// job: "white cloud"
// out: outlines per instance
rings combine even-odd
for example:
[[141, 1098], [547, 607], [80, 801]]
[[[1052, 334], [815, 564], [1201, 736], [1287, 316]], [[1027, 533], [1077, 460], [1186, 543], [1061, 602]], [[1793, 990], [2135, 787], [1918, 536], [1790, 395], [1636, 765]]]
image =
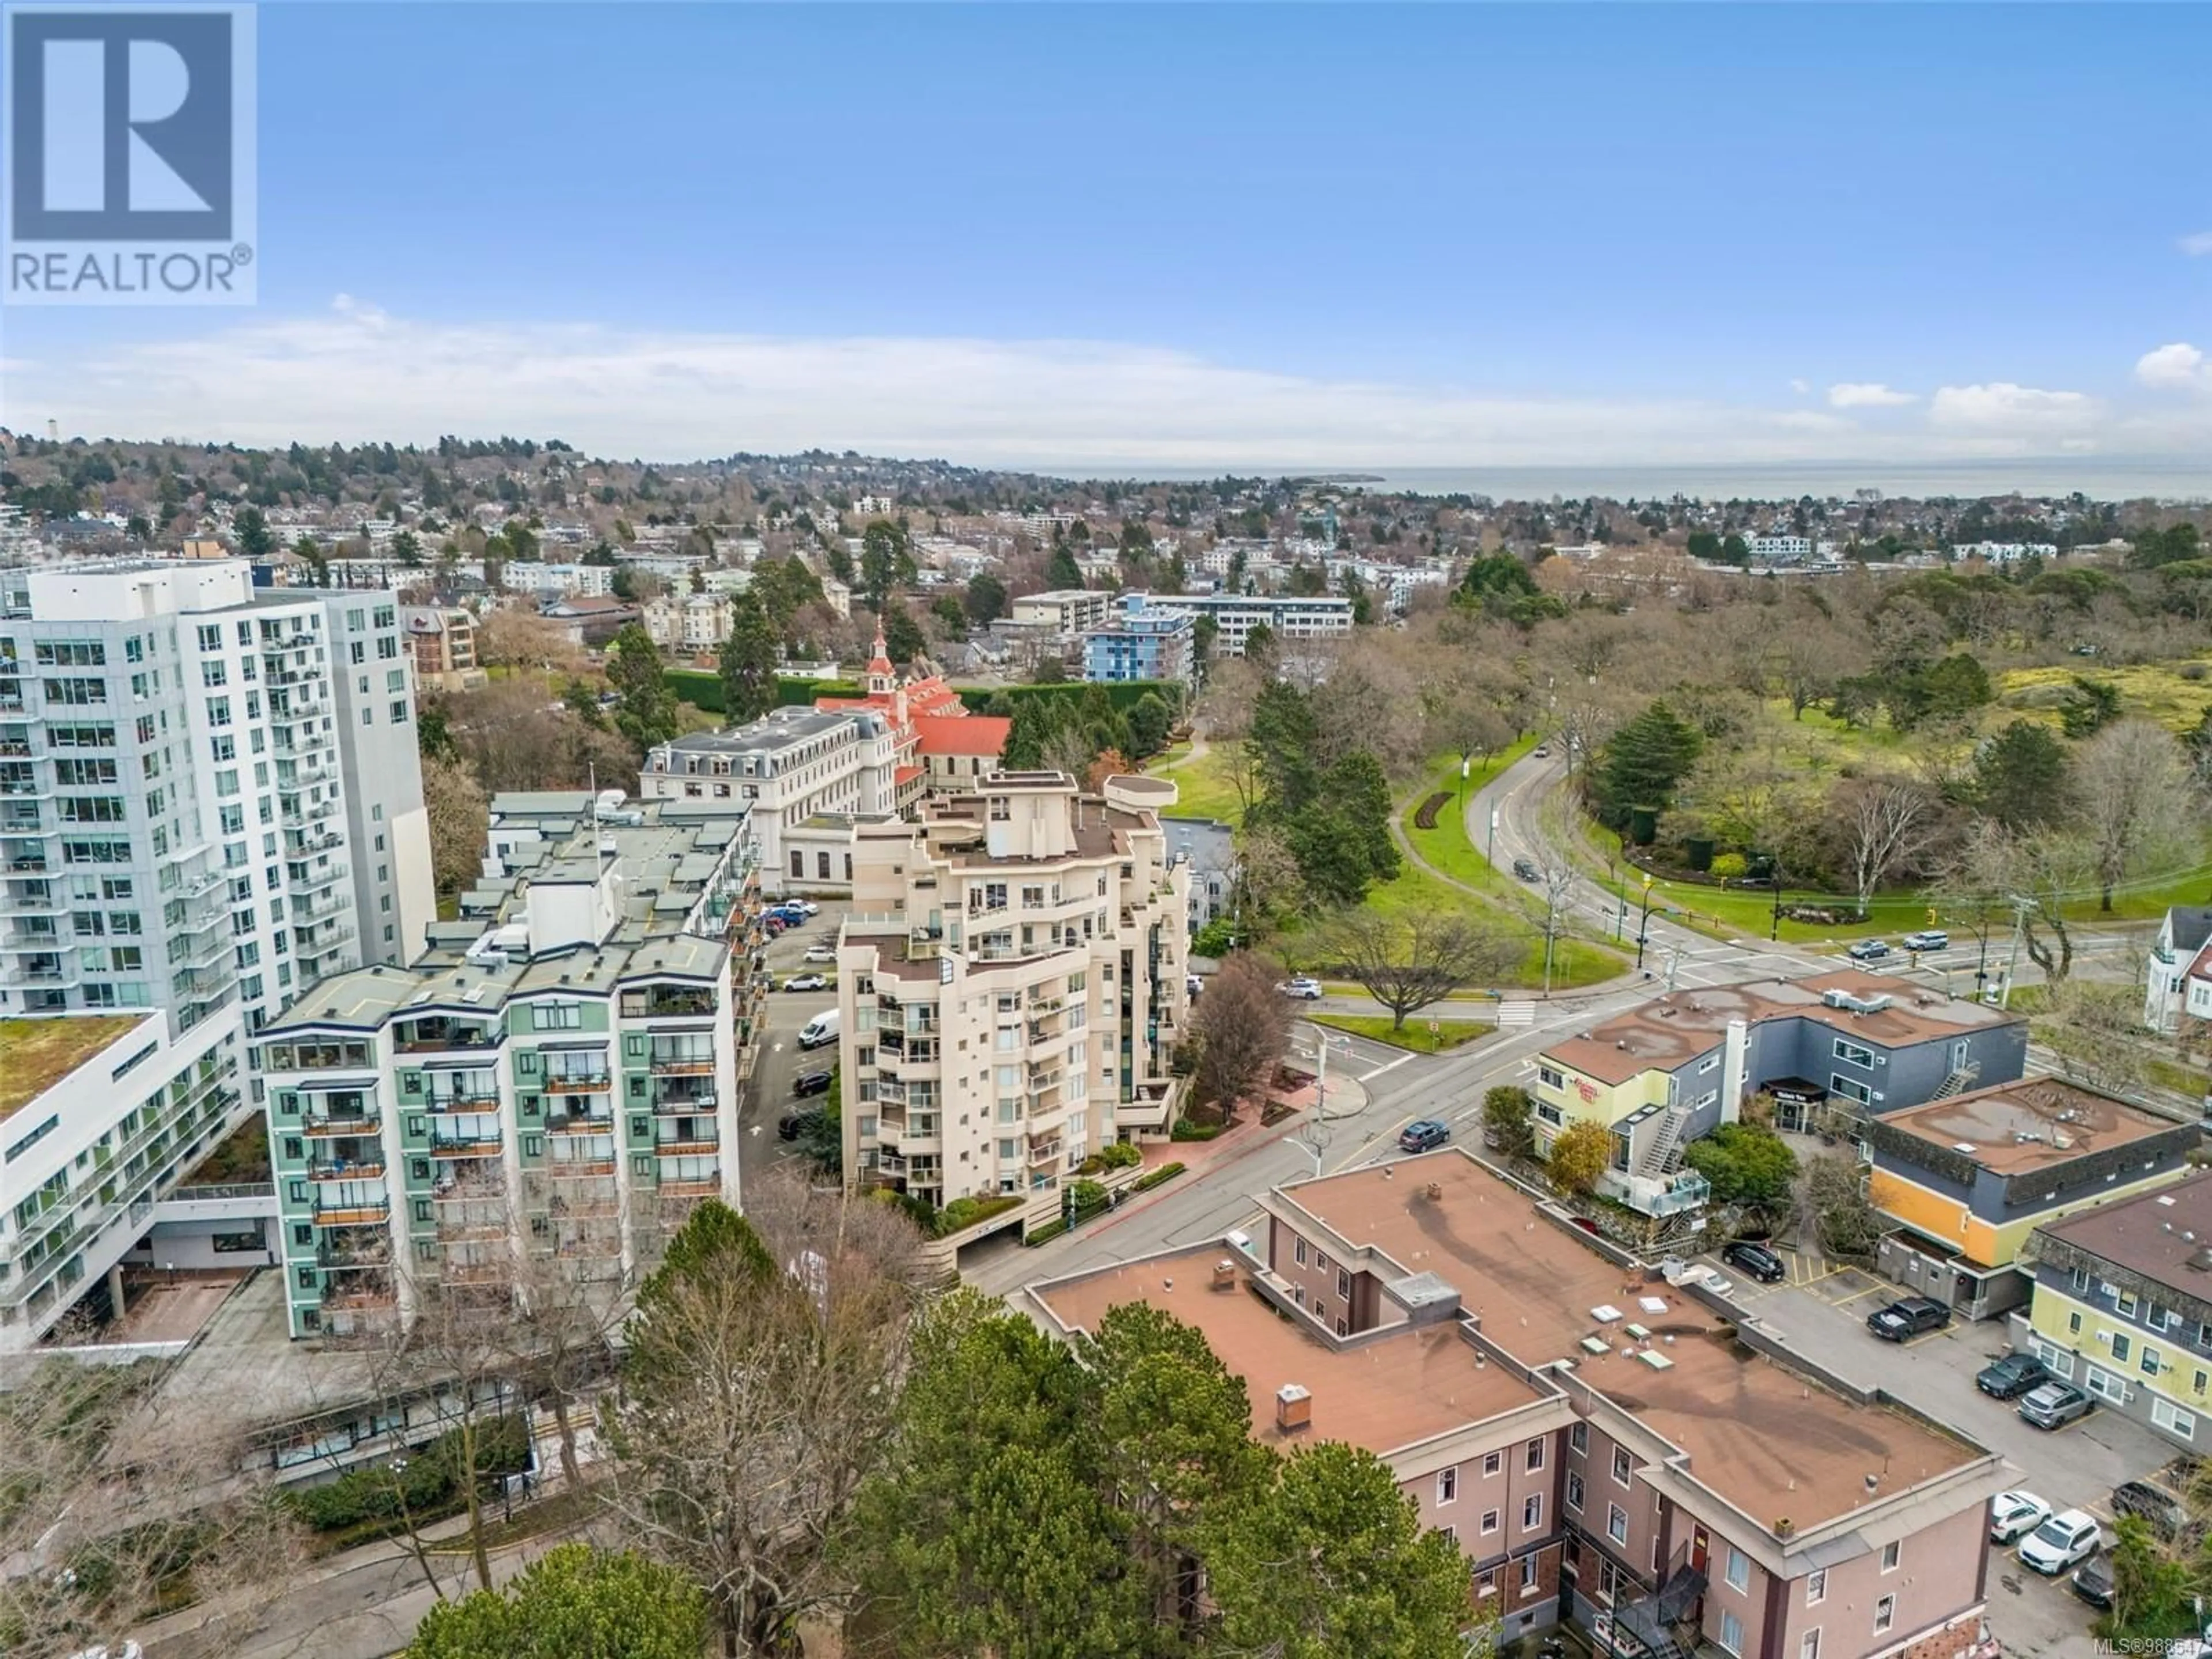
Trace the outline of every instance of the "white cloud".
[[2055, 441], [2090, 437], [2104, 410], [2097, 399], [2080, 392], [2038, 389], [2006, 381], [1941, 388], [1933, 395], [1929, 413], [1929, 425], [1939, 431], [1984, 441]]
[[1827, 400], [1832, 407], [1838, 409], [1892, 407], [1911, 404], [1919, 400], [1917, 394], [1893, 389], [1881, 383], [1838, 383], [1828, 387]]
[[1790, 391], [1798, 395], [1804, 395], [1809, 392], [1811, 385], [1803, 378], [1793, 378], [1790, 382]]
[[2192, 344], [2179, 342], [2162, 345], [2145, 354], [2135, 365], [2135, 378], [2144, 386], [2158, 389], [2212, 390], [2212, 367], [2207, 364], [2204, 353]]
[[2179, 239], [2179, 245], [2184, 253], [2193, 257], [2212, 256], [2212, 229], [2187, 234]]
[[2050, 453], [2069, 440], [2138, 454], [2179, 452], [2202, 436], [2203, 405], [2196, 398], [2117, 423], [2094, 398], [2006, 384], [1943, 388], [1921, 414], [1863, 426], [1845, 411], [1893, 406], [1911, 395], [1865, 385], [1830, 387], [1826, 409], [1749, 406], [1688, 397], [1541, 398], [1444, 386], [1322, 379], [1227, 364], [1184, 352], [1112, 343], [919, 337], [782, 337], [556, 325], [453, 324], [410, 320], [349, 295], [315, 316], [256, 316], [191, 337], [68, 351], [57, 346], [15, 358], [0, 386], [0, 425], [39, 431], [51, 417], [69, 433], [267, 443], [433, 440], [441, 431], [557, 435], [595, 453], [672, 459], [817, 447], [1047, 469], [1672, 465], [1887, 459], [1911, 462]]

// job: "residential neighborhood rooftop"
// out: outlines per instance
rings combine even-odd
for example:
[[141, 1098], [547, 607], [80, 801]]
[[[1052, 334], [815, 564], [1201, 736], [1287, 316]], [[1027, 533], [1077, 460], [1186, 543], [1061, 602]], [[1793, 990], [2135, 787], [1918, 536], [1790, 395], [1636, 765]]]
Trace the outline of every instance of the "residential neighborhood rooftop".
[[[1669, 992], [1547, 1047], [1544, 1054], [1577, 1073], [1610, 1083], [1624, 1083], [1649, 1070], [1674, 1070], [1720, 1043], [1731, 1020], [1751, 1024], [1785, 1018], [1808, 1018], [1892, 1048], [2016, 1021], [2018, 1016], [1896, 978], [1847, 969], [1793, 981], [1766, 981]], [[1839, 1007], [1826, 1001], [1832, 991], [1852, 1000]]]
[[6, 1120], [127, 1032], [155, 1016], [145, 1013], [118, 1015], [73, 1013], [0, 1019], [0, 1122]]
[[[1419, 1327], [1402, 1325], [1367, 1342], [1336, 1349], [1281, 1315], [1254, 1289], [1250, 1264], [1215, 1243], [1033, 1287], [1030, 1294], [1065, 1330], [1094, 1331], [1107, 1311], [1116, 1305], [1143, 1302], [1197, 1328], [1227, 1368], [1243, 1379], [1250, 1401], [1255, 1439], [1277, 1446], [1301, 1437], [1339, 1440], [1382, 1454], [1538, 1402], [1547, 1393], [1503, 1365], [1486, 1364], [1454, 1321]], [[1275, 1424], [1275, 1393], [1286, 1383], [1304, 1388], [1310, 1395], [1311, 1429], [1285, 1432]], [[1214, 1288], [1213, 1269], [1226, 1261], [1236, 1275], [1231, 1288]]]
[[2150, 1280], [2175, 1287], [2202, 1301], [2212, 1301], [2212, 1172], [2206, 1172], [2156, 1191], [2092, 1208], [2038, 1230], [2041, 1234], [2074, 1246]]
[[[1729, 1322], [1680, 1289], [1611, 1261], [1464, 1151], [1453, 1150], [1285, 1186], [1273, 1197], [1295, 1227], [1302, 1212], [1352, 1244], [1373, 1247], [1406, 1273], [1433, 1272], [1454, 1285], [1484, 1334], [1530, 1368], [1568, 1360], [1576, 1376], [1688, 1454], [1687, 1474], [1754, 1517], [1789, 1515], [1802, 1529], [1841, 1516], [1975, 1462], [1986, 1454], [1914, 1415], [1883, 1404], [1860, 1404], [1743, 1344]], [[1657, 1366], [1638, 1352], [1638, 1341], [1667, 1364]], [[1605, 1352], [1589, 1352], [1585, 1338], [1604, 1343]], [[1636, 1340], [1631, 1322], [1650, 1333]]]
[[2190, 1127], [2176, 1116], [2051, 1077], [2033, 1077], [1977, 1090], [1889, 1115], [1882, 1120], [1883, 1127], [1951, 1149], [1994, 1173], [2013, 1176]]

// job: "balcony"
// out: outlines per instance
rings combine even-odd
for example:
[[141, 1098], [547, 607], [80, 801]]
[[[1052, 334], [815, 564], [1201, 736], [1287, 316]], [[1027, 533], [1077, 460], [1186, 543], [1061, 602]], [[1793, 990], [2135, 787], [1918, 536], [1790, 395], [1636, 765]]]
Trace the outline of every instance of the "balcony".
[[660, 1182], [658, 1189], [662, 1196], [671, 1199], [702, 1199], [720, 1196], [722, 1188], [720, 1176], [701, 1178]]
[[[350, 878], [350, 867], [340, 862], [321, 869], [311, 869], [304, 864], [287, 865], [287, 878], [289, 887], [304, 893], [321, 891]], [[334, 900], [313, 905], [304, 902], [295, 902], [293, 913], [295, 918], [311, 919], [337, 915], [343, 907]]]
[[369, 1198], [352, 1197], [325, 1199], [319, 1195], [313, 1211], [313, 1224], [319, 1227], [341, 1227], [382, 1224], [388, 1219], [391, 1206], [388, 1198]]
[[544, 1169], [554, 1180], [567, 1181], [614, 1176], [617, 1162], [611, 1153], [603, 1157], [550, 1157]]
[[492, 1260], [449, 1260], [441, 1264], [440, 1279], [444, 1285], [475, 1287], [508, 1285], [514, 1276], [512, 1261]]
[[441, 1020], [419, 1020], [410, 1025], [398, 1026], [397, 1051], [404, 1054], [490, 1049], [495, 1046], [497, 1041], [489, 1028]]
[[717, 1108], [717, 1095], [710, 1088], [690, 1094], [658, 1098], [653, 1103], [652, 1110], [656, 1116], [712, 1114]]
[[654, 1076], [711, 1076], [715, 1071], [715, 1058], [712, 1049], [652, 1054], [648, 1068]]
[[495, 1131], [464, 1134], [441, 1134], [434, 1131], [430, 1142], [431, 1155], [438, 1158], [477, 1158], [499, 1156], [502, 1145], [502, 1137]]
[[605, 1181], [604, 1192], [574, 1188], [551, 1196], [548, 1206], [549, 1214], [556, 1219], [573, 1218], [606, 1218], [618, 1217], [621, 1201], [610, 1178]]
[[708, 1154], [719, 1151], [719, 1132], [710, 1126], [695, 1131], [684, 1138], [665, 1138], [656, 1141], [654, 1150], [656, 1157], [665, 1158]]
[[547, 1073], [542, 1091], [550, 1096], [569, 1094], [605, 1092], [611, 1087], [611, 1073], [603, 1063], [590, 1072], [582, 1071]]
[[1058, 1134], [1044, 1139], [1030, 1137], [1028, 1152], [1028, 1163], [1033, 1166], [1058, 1161], [1063, 1154], [1063, 1143]]
[[374, 1109], [365, 1107], [349, 1112], [308, 1115], [304, 1121], [304, 1132], [309, 1138], [319, 1138], [372, 1135], [380, 1133], [381, 1116]]
[[318, 1182], [337, 1182], [380, 1180], [386, 1172], [380, 1154], [359, 1157], [332, 1156], [311, 1159], [307, 1170], [309, 1179]]
[[[500, 1214], [486, 1217], [465, 1209], [457, 1216], [448, 1216], [441, 1207], [436, 1226], [436, 1237], [442, 1243], [479, 1243], [504, 1239], [508, 1234], [502, 1200], [486, 1200], [500, 1206]], [[460, 1200], [441, 1200], [441, 1206], [457, 1205]]]
[[333, 1279], [324, 1290], [319, 1304], [328, 1311], [370, 1311], [391, 1310], [397, 1306], [396, 1289], [389, 1279], [378, 1276], [349, 1277]]
[[611, 1134], [615, 1121], [611, 1110], [549, 1115], [546, 1124], [547, 1133], [556, 1135]]
[[388, 1233], [378, 1231], [359, 1238], [349, 1239], [342, 1237], [327, 1238], [314, 1252], [317, 1264], [326, 1270], [339, 1271], [388, 1267], [392, 1258], [391, 1243]]
[[425, 1099], [425, 1109], [434, 1115], [468, 1112], [497, 1111], [501, 1100], [496, 1082], [488, 1082], [465, 1084], [455, 1083], [444, 1090], [429, 1094]]
[[681, 990], [665, 989], [648, 993], [643, 996], [628, 995], [623, 1000], [622, 1012], [624, 1018], [710, 1018], [717, 1012], [718, 998], [713, 990], [686, 989]]

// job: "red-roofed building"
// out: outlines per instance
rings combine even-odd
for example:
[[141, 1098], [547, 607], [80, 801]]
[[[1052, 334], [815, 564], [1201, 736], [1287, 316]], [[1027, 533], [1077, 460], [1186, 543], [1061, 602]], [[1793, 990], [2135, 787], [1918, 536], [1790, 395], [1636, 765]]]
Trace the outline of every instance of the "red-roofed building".
[[890, 659], [884, 638], [878, 630], [867, 668], [866, 696], [859, 698], [817, 698], [816, 707], [824, 712], [866, 712], [883, 715], [896, 739], [896, 798], [901, 813], [908, 811], [926, 791], [972, 787], [974, 779], [996, 769], [1011, 727], [1010, 719], [971, 715], [956, 690], [936, 674], [901, 682]]

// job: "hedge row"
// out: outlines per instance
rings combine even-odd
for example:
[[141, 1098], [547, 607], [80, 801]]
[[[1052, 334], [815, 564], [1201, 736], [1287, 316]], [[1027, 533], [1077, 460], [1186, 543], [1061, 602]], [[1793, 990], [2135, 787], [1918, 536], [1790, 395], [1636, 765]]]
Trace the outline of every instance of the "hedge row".
[[[325, 1532], [401, 1518], [404, 1511], [419, 1520], [461, 1498], [461, 1429], [441, 1434], [397, 1474], [386, 1466], [356, 1469], [325, 1484], [288, 1492], [287, 1499], [311, 1528]], [[480, 1480], [489, 1481], [526, 1470], [531, 1457], [530, 1438], [526, 1419], [515, 1416], [488, 1420], [477, 1427], [476, 1464]]]
[[[720, 673], [705, 668], [671, 667], [665, 672], [670, 689], [677, 698], [708, 713], [720, 714], [725, 709]], [[1014, 702], [1024, 698], [1079, 698], [1091, 689], [1086, 682], [1071, 681], [1048, 684], [955, 688], [970, 712], [981, 712], [994, 697], [1003, 696]], [[818, 697], [857, 698], [866, 695], [864, 685], [851, 682], [782, 676], [778, 678], [778, 706], [811, 706]], [[1143, 681], [1108, 684], [1101, 687], [1115, 712], [1126, 715], [1147, 692], [1158, 695], [1172, 710], [1180, 709], [1186, 689], [1178, 682]]]
[[1228, 1127], [1225, 1123], [1201, 1124], [1187, 1118], [1179, 1118], [1170, 1129], [1170, 1139], [1179, 1142], [1208, 1141], [1218, 1136]]
[[[980, 713], [994, 697], [1006, 696], [1010, 706], [1024, 699], [1079, 699], [1093, 689], [1092, 684], [1078, 680], [1030, 685], [1013, 685], [996, 687], [958, 686], [954, 688], [970, 711]], [[1115, 711], [1126, 716], [1147, 693], [1156, 695], [1173, 711], [1180, 710], [1187, 690], [1180, 681], [1132, 681], [1100, 684]]]
[[1148, 1173], [1132, 1184], [1131, 1190], [1135, 1193], [1142, 1193], [1153, 1189], [1185, 1171], [1186, 1166], [1178, 1161], [1164, 1165]]
[[1063, 1220], [1055, 1220], [1030, 1232], [1024, 1240], [1025, 1245], [1033, 1247], [1041, 1245], [1066, 1233], [1069, 1225]]
[[[671, 691], [678, 699], [708, 713], [720, 714], [724, 708], [722, 685], [718, 672], [672, 666], [665, 672]], [[810, 706], [819, 696], [858, 698], [865, 694], [865, 687], [853, 683], [785, 676], [778, 678], [778, 706]]]

